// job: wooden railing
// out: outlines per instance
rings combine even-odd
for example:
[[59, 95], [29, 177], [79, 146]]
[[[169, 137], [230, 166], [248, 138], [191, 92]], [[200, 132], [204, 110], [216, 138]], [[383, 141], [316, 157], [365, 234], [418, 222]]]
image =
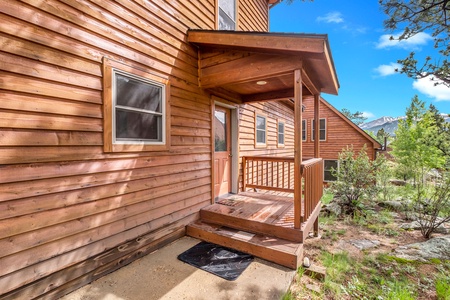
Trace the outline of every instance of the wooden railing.
[[284, 157], [247, 157], [249, 156], [243, 158], [242, 164], [243, 172], [243, 188], [244, 192], [248, 188], [258, 188], [262, 189], [286, 192], [294, 192], [294, 158]]
[[[245, 156], [242, 161], [243, 191], [247, 188], [255, 188], [293, 193], [294, 191], [294, 158], [288, 157], [255, 157]], [[317, 206], [323, 194], [323, 163], [321, 158], [314, 158], [303, 161], [301, 165], [303, 200], [301, 203], [301, 214], [300, 218], [301, 222], [305, 222]]]
[[301, 170], [303, 185], [303, 194], [302, 209], [301, 222], [305, 222], [310, 216], [319, 203], [321, 198], [323, 194], [323, 162], [321, 158], [314, 158], [306, 161], [302, 162], [301, 166]]

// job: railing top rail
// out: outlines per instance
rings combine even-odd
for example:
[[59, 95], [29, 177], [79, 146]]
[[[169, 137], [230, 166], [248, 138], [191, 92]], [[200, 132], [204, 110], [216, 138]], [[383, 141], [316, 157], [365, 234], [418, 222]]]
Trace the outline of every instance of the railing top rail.
[[322, 162], [322, 158], [313, 158], [302, 162], [301, 165], [304, 168], [309, 167], [318, 163]]
[[294, 162], [294, 158], [292, 157], [280, 157], [262, 156], [244, 156], [243, 158], [247, 159], [245, 160], [262, 161], [278, 161], [280, 162], [285, 161], [290, 162]]

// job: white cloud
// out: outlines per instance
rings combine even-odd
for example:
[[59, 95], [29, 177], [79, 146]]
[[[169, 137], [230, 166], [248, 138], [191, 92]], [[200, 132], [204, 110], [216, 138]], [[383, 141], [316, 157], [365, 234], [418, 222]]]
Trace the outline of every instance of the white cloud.
[[450, 88], [442, 84], [440, 84], [436, 86], [435, 83], [440, 81], [436, 79], [432, 80], [429, 76], [425, 78], [419, 79], [414, 81], [413, 84], [413, 88], [426, 95], [430, 97], [435, 99], [437, 101], [450, 101]]
[[320, 22], [331, 23], [340, 23], [344, 22], [344, 20], [341, 13], [339, 12], [331, 12], [323, 16], [319, 17], [318, 16], [316, 20]]
[[374, 70], [378, 75], [383, 77], [386, 76], [392, 75], [396, 73], [396, 70], [398, 70], [402, 67], [401, 66], [400, 64], [391, 62], [389, 65], [381, 65], [374, 69]]
[[[408, 39], [398, 41], [397, 38], [401, 35], [399, 34], [391, 35], [387, 34], [381, 36], [376, 46], [377, 49], [392, 48], [401, 48], [407, 50], [419, 49], [421, 45], [422, 46], [426, 45], [430, 41], [434, 39], [428, 34], [423, 32], [421, 32]], [[395, 38], [392, 41], [390, 38], [392, 36]]]
[[364, 111], [363, 113], [362, 111], [362, 116], [368, 119], [376, 118], [375, 117], [375, 115], [373, 113]]

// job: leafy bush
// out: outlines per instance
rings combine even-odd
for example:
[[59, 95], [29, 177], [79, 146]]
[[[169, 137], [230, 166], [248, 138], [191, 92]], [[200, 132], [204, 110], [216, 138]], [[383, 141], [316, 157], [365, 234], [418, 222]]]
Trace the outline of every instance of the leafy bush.
[[370, 197], [376, 194], [377, 188], [375, 184], [376, 180], [376, 175], [377, 163], [370, 161], [366, 151], [366, 147], [365, 145], [356, 156], [353, 149], [353, 147], [346, 147], [339, 155], [338, 166], [339, 166], [337, 170], [333, 169], [332, 174], [338, 179], [330, 184], [330, 190], [335, 194], [343, 208], [343, 212], [349, 215], [353, 215], [357, 212], [362, 212], [362, 207], [361, 200], [365, 197]]
[[[427, 193], [423, 187], [420, 193], [417, 194], [413, 202], [411, 213], [415, 216], [420, 226], [422, 235], [426, 238], [430, 238], [433, 232], [443, 223], [450, 221], [450, 176], [446, 174], [431, 190], [431, 192]], [[428, 199], [427, 194], [431, 195]]]

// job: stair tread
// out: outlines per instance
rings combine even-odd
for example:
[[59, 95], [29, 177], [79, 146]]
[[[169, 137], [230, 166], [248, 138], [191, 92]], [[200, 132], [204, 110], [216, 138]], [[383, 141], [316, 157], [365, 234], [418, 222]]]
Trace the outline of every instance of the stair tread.
[[224, 236], [246, 242], [287, 253], [296, 253], [301, 243], [294, 242], [284, 239], [258, 233], [253, 233], [241, 230], [239, 230], [216, 224], [207, 223], [207, 222], [198, 221], [189, 225], [206, 231], [211, 232]]
[[248, 232], [227, 227], [221, 225], [208, 223], [204, 221], [197, 221], [187, 226], [187, 235], [203, 240], [251, 254], [261, 258], [287, 267], [295, 270], [300, 264], [303, 253], [303, 244], [299, 242], [294, 242], [280, 238]]

